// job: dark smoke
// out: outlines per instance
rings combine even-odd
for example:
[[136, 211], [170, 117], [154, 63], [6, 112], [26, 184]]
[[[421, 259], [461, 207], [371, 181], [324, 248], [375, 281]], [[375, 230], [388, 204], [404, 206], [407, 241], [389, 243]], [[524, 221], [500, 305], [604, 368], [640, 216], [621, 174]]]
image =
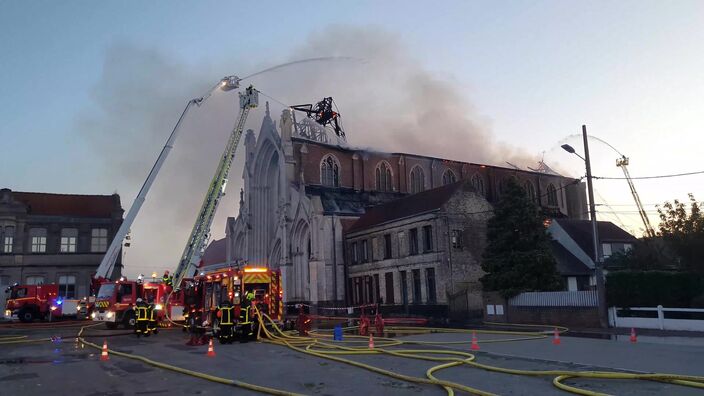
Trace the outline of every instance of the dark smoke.
[[[263, 60], [254, 66], [226, 60], [218, 61], [218, 68], [199, 62], [192, 66], [161, 52], [125, 44], [113, 46], [107, 50], [102, 78], [93, 91], [95, 108], [87, 109], [78, 117], [77, 132], [89, 142], [101, 160], [102, 184], [118, 189], [126, 211], [188, 99], [201, 95], [221, 77], [230, 74], [256, 74], [245, 82], [288, 105], [313, 102], [332, 95], [339, 106], [349, 145], [369, 147], [384, 151], [415, 153], [452, 159], [501, 165], [508, 161], [524, 166], [534, 166], [537, 159], [495, 142], [484, 120], [453, 81], [431, 74], [398, 37], [378, 28], [333, 26], [313, 35], [306, 42], [291, 48], [288, 59]], [[179, 139], [132, 230], [133, 242], [126, 255], [126, 274], [131, 275], [175, 267], [237, 113], [236, 94], [215, 93], [203, 107], [194, 109], [185, 122]], [[231, 172], [228, 191], [212, 230], [215, 237], [223, 236], [226, 217], [236, 215], [243, 164], [241, 145]], [[328, 62], [306, 62], [261, 73], [257, 72], [281, 63], [320, 57], [344, 58]], [[260, 109], [251, 113], [247, 127], [259, 131], [266, 98], [262, 96]], [[272, 119], [278, 121], [283, 105], [271, 100]]]

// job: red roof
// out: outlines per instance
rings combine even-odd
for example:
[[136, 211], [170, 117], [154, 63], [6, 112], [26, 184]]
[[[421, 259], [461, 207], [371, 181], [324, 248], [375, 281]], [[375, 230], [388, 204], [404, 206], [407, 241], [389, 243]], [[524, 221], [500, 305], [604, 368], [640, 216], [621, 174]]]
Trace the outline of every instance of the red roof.
[[111, 195], [86, 195], [20, 192], [13, 191], [12, 194], [13, 199], [28, 206], [28, 214], [39, 215], [62, 216], [89, 217], [107, 218], [112, 217], [113, 212], [121, 210], [120, 200], [119, 195], [115, 194]]

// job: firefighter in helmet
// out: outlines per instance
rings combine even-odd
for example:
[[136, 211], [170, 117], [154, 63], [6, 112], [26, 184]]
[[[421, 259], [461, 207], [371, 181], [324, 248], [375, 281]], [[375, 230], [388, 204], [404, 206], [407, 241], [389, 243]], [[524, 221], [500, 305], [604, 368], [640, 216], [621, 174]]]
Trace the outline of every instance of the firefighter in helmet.
[[168, 270], [166, 270], [163, 275], [162, 280], [163, 284], [164, 284], [171, 287], [172, 285], [173, 287], [173, 278], [170, 274]]
[[231, 304], [229, 300], [226, 300], [218, 306], [219, 328], [220, 326], [218, 337], [220, 341], [223, 344], [232, 342], [233, 332], [233, 312], [234, 308]]
[[141, 298], [137, 298], [135, 307], [136, 313], [136, 321], [135, 332], [138, 337], [142, 335], [149, 336], [148, 324], [149, 320], [149, 306]]

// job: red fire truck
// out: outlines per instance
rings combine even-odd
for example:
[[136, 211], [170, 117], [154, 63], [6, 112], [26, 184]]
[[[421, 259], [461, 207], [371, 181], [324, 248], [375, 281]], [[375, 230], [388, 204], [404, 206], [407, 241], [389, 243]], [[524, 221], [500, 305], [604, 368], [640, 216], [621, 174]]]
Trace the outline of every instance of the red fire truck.
[[242, 304], [248, 293], [253, 293], [255, 297], [252, 305], [256, 305], [259, 311], [266, 314], [276, 321], [281, 321], [283, 317], [283, 293], [281, 275], [280, 271], [261, 267], [246, 267], [242, 269], [229, 268], [200, 273], [194, 280], [194, 289], [197, 295], [194, 306], [191, 308], [191, 312], [198, 312], [203, 321], [212, 331], [214, 336], [219, 336], [219, 321], [216, 308], [227, 300], [234, 308], [235, 335], [244, 338], [250, 329], [244, 324], [239, 321]]
[[5, 317], [17, 316], [20, 321], [25, 322], [30, 322], [41, 319], [50, 320], [54, 320], [66, 316], [79, 316], [82, 312], [85, 316], [85, 301], [72, 299], [65, 299], [59, 295], [58, 284], [36, 285], [20, 285], [16, 283], [5, 290], [9, 294], [6, 304]]
[[164, 323], [166, 313], [174, 321], [183, 320], [184, 305], [183, 298], [185, 294], [181, 291], [174, 291], [167, 303], [167, 296], [172, 290], [171, 286], [155, 281], [132, 281], [122, 278], [117, 281], [108, 281], [101, 284], [96, 297], [91, 317], [94, 322], [105, 322], [109, 329], [117, 328], [120, 324], [127, 328], [134, 327], [136, 320], [135, 307], [138, 297], [147, 303], [153, 303], [157, 312], [157, 320]]

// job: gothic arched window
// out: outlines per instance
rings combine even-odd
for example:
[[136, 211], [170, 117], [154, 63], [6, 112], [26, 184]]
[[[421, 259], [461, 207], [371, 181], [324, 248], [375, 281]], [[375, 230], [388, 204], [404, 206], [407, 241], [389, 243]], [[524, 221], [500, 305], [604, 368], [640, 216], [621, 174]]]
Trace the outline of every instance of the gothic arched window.
[[424, 172], [420, 166], [416, 166], [411, 170], [410, 177], [410, 192], [414, 194], [425, 190], [425, 185]]
[[536, 201], [536, 192], [533, 183], [530, 181], [526, 181], [524, 184], [524, 190], [526, 194], [526, 195], [530, 201], [535, 203]]
[[321, 162], [321, 184], [326, 186], [335, 187], [339, 187], [339, 170], [340, 168], [339, 163], [333, 155], [327, 154]]
[[558, 206], [557, 190], [553, 184], [549, 184], [547, 188], [547, 201], [549, 206]]
[[474, 189], [483, 196], [485, 196], [486, 195], [485, 190], [485, 186], [483, 178], [478, 174], [475, 174], [471, 179], [471, 184]]
[[451, 184], [456, 182], [457, 180], [455, 173], [451, 170], [447, 169], [443, 175], [442, 182], [443, 180], [443, 185]]
[[379, 191], [383, 191], [385, 192], [393, 190], [392, 178], [390, 166], [384, 160], [378, 164], [375, 171], [376, 181], [376, 189]]

